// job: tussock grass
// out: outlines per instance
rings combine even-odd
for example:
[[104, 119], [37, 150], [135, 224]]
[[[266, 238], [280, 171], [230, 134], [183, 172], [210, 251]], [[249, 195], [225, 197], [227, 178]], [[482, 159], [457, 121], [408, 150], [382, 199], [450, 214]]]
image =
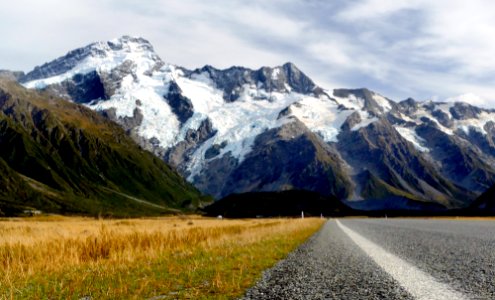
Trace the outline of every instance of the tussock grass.
[[97, 299], [141, 299], [159, 296], [163, 299], [189, 298], [202, 299], [216, 298], [226, 299], [238, 296], [258, 279], [264, 269], [271, 266], [315, 232], [324, 221], [319, 219], [285, 219], [221, 220], [196, 217], [172, 217], [151, 219], [101, 220], [78, 218], [49, 218], [0, 220], [0, 299], [77, 299], [87, 296]]

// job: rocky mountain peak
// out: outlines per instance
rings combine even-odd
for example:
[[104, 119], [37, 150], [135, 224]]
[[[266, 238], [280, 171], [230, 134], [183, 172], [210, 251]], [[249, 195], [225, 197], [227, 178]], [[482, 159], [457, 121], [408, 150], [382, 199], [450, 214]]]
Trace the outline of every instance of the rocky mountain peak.
[[307, 95], [319, 95], [323, 93], [322, 89], [318, 87], [315, 83], [292, 63], [288, 62], [281, 66], [273, 67], [262, 67], [256, 70], [243, 67], [234, 66], [227, 69], [220, 70], [208, 65], [198, 69], [188, 72], [188, 76], [192, 78], [205, 74], [215, 83], [216, 87], [224, 92], [223, 96], [225, 101], [230, 102], [236, 101], [248, 88], [260, 89], [268, 93], [278, 92], [279, 93], [285, 93], [294, 92]]
[[338, 98], [345, 99], [349, 101], [349, 103], [339, 103], [343, 105], [348, 108], [352, 108], [367, 111], [370, 115], [375, 116], [379, 116], [392, 110], [397, 108], [397, 104], [393, 101], [384, 97], [379, 94], [372, 91], [366, 88], [361, 88], [357, 89], [335, 89], [332, 95]]
[[20, 82], [24, 83], [37, 80], [51, 78], [62, 75], [69, 74], [75, 75], [76, 73], [85, 74], [98, 69], [102, 69], [108, 71], [129, 60], [135, 61], [139, 63], [139, 61], [148, 60], [157, 63], [162, 61], [155, 52], [150, 42], [143, 38], [137, 37], [124, 36], [119, 38], [104, 42], [96, 42], [69, 52], [67, 54], [52, 61], [36, 67], [30, 72], [19, 78]]
[[414, 99], [409, 97], [409, 98], [406, 99], [399, 102], [399, 105], [403, 106], [407, 106], [412, 107], [416, 106], [419, 103]]
[[416, 111], [419, 105], [419, 102], [412, 98], [408, 98], [404, 100], [403, 100], [398, 103], [398, 107], [401, 113], [409, 114], [412, 113]]
[[15, 81], [24, 76], [26, 74], [22, 71], [18, 71], [4, 70], [0, 70], [0, 79], [4, 78]]
[[453, 117], [454, 118], [458, 120], [472, 119], [477, 118], [482, 111], [483, 110], [479, 108], [462, 102], [456, 102], [449, 110]]
[[316, 95], [320, 94], [323, 92], [321, 88], [317, 87], [315, 83], [305, 74], [300, 70], [291, 62], [286, 62], [282, 67], [284, 75], [289, 86], [295, 91], [299, 93], [305, 94], [309, 94], [313, 93]]
[[125, 35], [119, 38], [111, 40], [102, 45], [107, 45], [113, 50], [120, 50], [125, 49], [130, 52], [138, 50], [154, 52], [153, 47], [149, 41], [141, 37], [136, 37]]

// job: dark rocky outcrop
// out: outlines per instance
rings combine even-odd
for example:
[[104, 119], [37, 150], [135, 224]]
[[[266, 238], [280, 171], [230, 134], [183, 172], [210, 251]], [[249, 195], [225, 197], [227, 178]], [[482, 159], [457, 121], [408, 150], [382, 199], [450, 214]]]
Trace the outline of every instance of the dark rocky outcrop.
[[51, 85], [45, 89], [55, 95], [64, 96], [67, 100], [71, 100], [77, 103], [88, 103], [95, 100], [106, 100], [107, 98], [104, 86], [99, 74], [95, 71], [84, 74], [76, 74], [71, 79], [61, 82], [63, 83]]
[[452, 125], [453, 127], [453, 122], [450, 118], [449, 115], [441, 110], [435, 110], [432, 112], [432, 116], [433, 116], [438, 120], [440, 124], [448, 128], [450, 128]]
[[225, 148], [227, 144], [225, 141], [220, 144], [215, 144], [213, 145], [205, 151], [205, 159], [209, 159], [213, 158], [217, 156], [221, 153], [221, 149]]
[[345, 131], [349, 131], [356, 125], [362, 121], [360, 114], [358, 112], [354, 112], [348, 117], [347, 118], [343, 124], [342, 123], [341, 129]]
[[482, 111], [481, 109], [470, 105], [465, 103], [458, 103], [460, 102], [456, 103], [450, 108], [450, 112], [455, 119], [460, 120], [470, 119], [477, 118], [478, 116]]
[[183, 174], [187, 175], [186, 165], [189, 159], [189, 155], [197, 149], [201, 144], [215, 135], [216, 131], [213, 129], [211, 121], [209, 119], [205, 119], [201, 124], [197, 130], [189, 130], [187, 131], [185, 139], [169, 149], [165, 154], [164, 159], [170, 164], [178, 169]]
[[185, 123], [187, 120], [193, 116], [194, 112], [193, 106], [191, 100], [186, 97], [182, 95], [182, 91], [178, 85], [173, 81], [171, 81], [169, 87], [168, 92], [166, 96], [166, 99], [170, 106], [173, 112], [177, 115], [178, 119], [181, 123]]
[[412, 98], [408, 98], [398, 103], [397, 106], [400, 112], [405, 113], [403, 114], [409, 115], [417, 111], [419, 104], [417, 101]]

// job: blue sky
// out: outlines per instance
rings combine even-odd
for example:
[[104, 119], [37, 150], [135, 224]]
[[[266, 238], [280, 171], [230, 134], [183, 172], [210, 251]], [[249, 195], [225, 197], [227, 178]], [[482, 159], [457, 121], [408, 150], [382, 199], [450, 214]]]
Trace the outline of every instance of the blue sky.
[[460, 99], [479, 105], [495, 107], [495, 2], [487, 0], [353, 0], [349, 1], [295, 0], [206, 1], [196, 0], [70, 0], [18, 0], [0, 2], [0, 68], [27, 70], [60, 56], [73, 49], [95, 41], [111, 39], [126, 34], [145, 37], [153, 44], [157, 53], [167, 62], [192, 68], [208, 64], [221, 68], [238, 65], [254, 68], [279, 65], [290, 60], [324, 88], [349, 87], [367, 87], [395, 100], [406, 98], [448, 100]]

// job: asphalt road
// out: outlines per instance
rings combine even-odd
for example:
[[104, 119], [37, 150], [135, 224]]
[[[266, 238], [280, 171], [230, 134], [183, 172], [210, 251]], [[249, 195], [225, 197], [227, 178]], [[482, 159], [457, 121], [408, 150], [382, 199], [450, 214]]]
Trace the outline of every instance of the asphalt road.
[[274, 267], [264, 273], [263, 277], [254, 287], [247, 291], [244, 299], [450, 299], [495, 299], [495, 221], [432, 220], [406, 219], [341, 219], [328, 221], [323, 228], [303, 245]]

